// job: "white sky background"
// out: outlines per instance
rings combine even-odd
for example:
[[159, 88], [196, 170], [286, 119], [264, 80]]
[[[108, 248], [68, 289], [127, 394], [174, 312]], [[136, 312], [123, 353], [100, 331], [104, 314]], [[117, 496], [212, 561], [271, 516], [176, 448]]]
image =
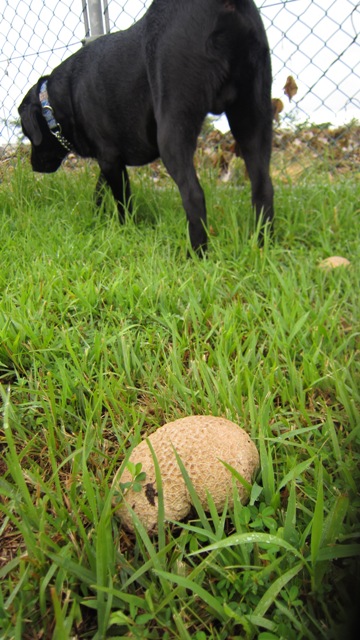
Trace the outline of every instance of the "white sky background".
[[[360, 6], [358, 0], [298, 0], [286, 3], [279, 0], [255, 0], [261, 11], [272, 52], [273, 76], [273, 96], [283, 99], [285, 108], [282, 116], [284, 125], [292, 121], [340, 124], [355, 118], [360, 119], [360, 46], [358, 36], [360, 29]], [[26, 91], [36, 82], [39, 76], [49, 72], [70, 54], [80, 48], [85, 32], [82, 10], [83, 0], [0, 0], [0, 144], [16, 140], [15, 131], [11, 124], [17, 117], [17, 107]], [[150, 0], [108, 0], [111, 31], [126, 28], [143, 13]], [[290, 104], [282, 92], [288, 75], [293, 75], [300, 90]], [[227, 127], [226, 117], [219, 124], [224, 131]]]

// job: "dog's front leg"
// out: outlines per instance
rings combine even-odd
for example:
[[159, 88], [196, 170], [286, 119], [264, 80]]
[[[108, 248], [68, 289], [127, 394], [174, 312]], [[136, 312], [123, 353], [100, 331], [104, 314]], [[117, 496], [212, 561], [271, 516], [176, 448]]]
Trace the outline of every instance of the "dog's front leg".
[[126, 213], [131, 213], [132, 209], [131, 200], [131, 194], [130, 183], [127, 171], [125, 165], [118, 161], [111, 164], [103, 161], [99, 161], [101, 171], [95, 190], [95, 202], [100, 207], [103, 199], [103, 193], [104, 185], [106, 184], [110, 187], [117, 205], [118, 210], [119, 220], [122, 224], [124, 222]]

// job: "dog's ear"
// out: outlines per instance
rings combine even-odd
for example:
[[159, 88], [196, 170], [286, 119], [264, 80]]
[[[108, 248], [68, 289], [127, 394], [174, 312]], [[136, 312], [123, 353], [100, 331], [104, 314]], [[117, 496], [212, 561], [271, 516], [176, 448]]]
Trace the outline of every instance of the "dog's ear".
[[21, 120], [22, 128], [24, 133], [31, 141], [36, 147], [41, 144], [43, 137], [39, 122], [40, 112], [40, 106], [31, 102], [25, 102], [24, 100], [18, 109]]

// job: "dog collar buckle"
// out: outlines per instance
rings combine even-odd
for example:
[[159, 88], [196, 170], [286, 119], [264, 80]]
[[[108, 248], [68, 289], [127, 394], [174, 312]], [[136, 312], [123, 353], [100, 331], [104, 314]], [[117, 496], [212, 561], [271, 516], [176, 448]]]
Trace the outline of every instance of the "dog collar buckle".
[[70, 143], [62, 135], [62, 131], [61, 126], [56, 120], [54, 114], [53, 109], [49, 102], [49, 98], [47, 90], [47, 80], [44, 80], [40, 87], [39, 98], [42, 110], [42, 113], [46, 121], [51, 133], [55, 136], [62, 146], [68, 151], [72, 151], [72, 147]]

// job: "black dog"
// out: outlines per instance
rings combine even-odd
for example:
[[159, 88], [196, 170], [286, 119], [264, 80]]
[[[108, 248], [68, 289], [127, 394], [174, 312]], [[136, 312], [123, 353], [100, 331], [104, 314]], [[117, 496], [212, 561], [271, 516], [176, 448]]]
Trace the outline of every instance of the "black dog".
[[273, 189], [269, 174], [272, 134], [271, 69], [268, 43], [260, 16], [252, 0], [154, 0], [145, 15], [128, 30], [100, 37], [70, 57], [32, 87], [19, 107], [23, 132], [32, 142], [31, 164], [35, 171], [52, 172], [57, 170], [68, 151], [73, 150], [81, 156], [96, 158], [101, 170], [96, 190], [97, 204], [101, 203], [102, 185], [108, 183], [116, 200], [121, 221], [129, 204], [130, 188], [126, 166], [143, 165], [160, 157], [179, 189], [187, 216], [192, 247], [200, 252], [206, 248], [206, 213], [204, 195], [194, 168], [193, 158], [201, 126], [208, 113], [219, 114], [225, 112], [239, 151], [245, 161], [252, 188], [252, 200], [258, 220], [271, 223], [273, 216]]

